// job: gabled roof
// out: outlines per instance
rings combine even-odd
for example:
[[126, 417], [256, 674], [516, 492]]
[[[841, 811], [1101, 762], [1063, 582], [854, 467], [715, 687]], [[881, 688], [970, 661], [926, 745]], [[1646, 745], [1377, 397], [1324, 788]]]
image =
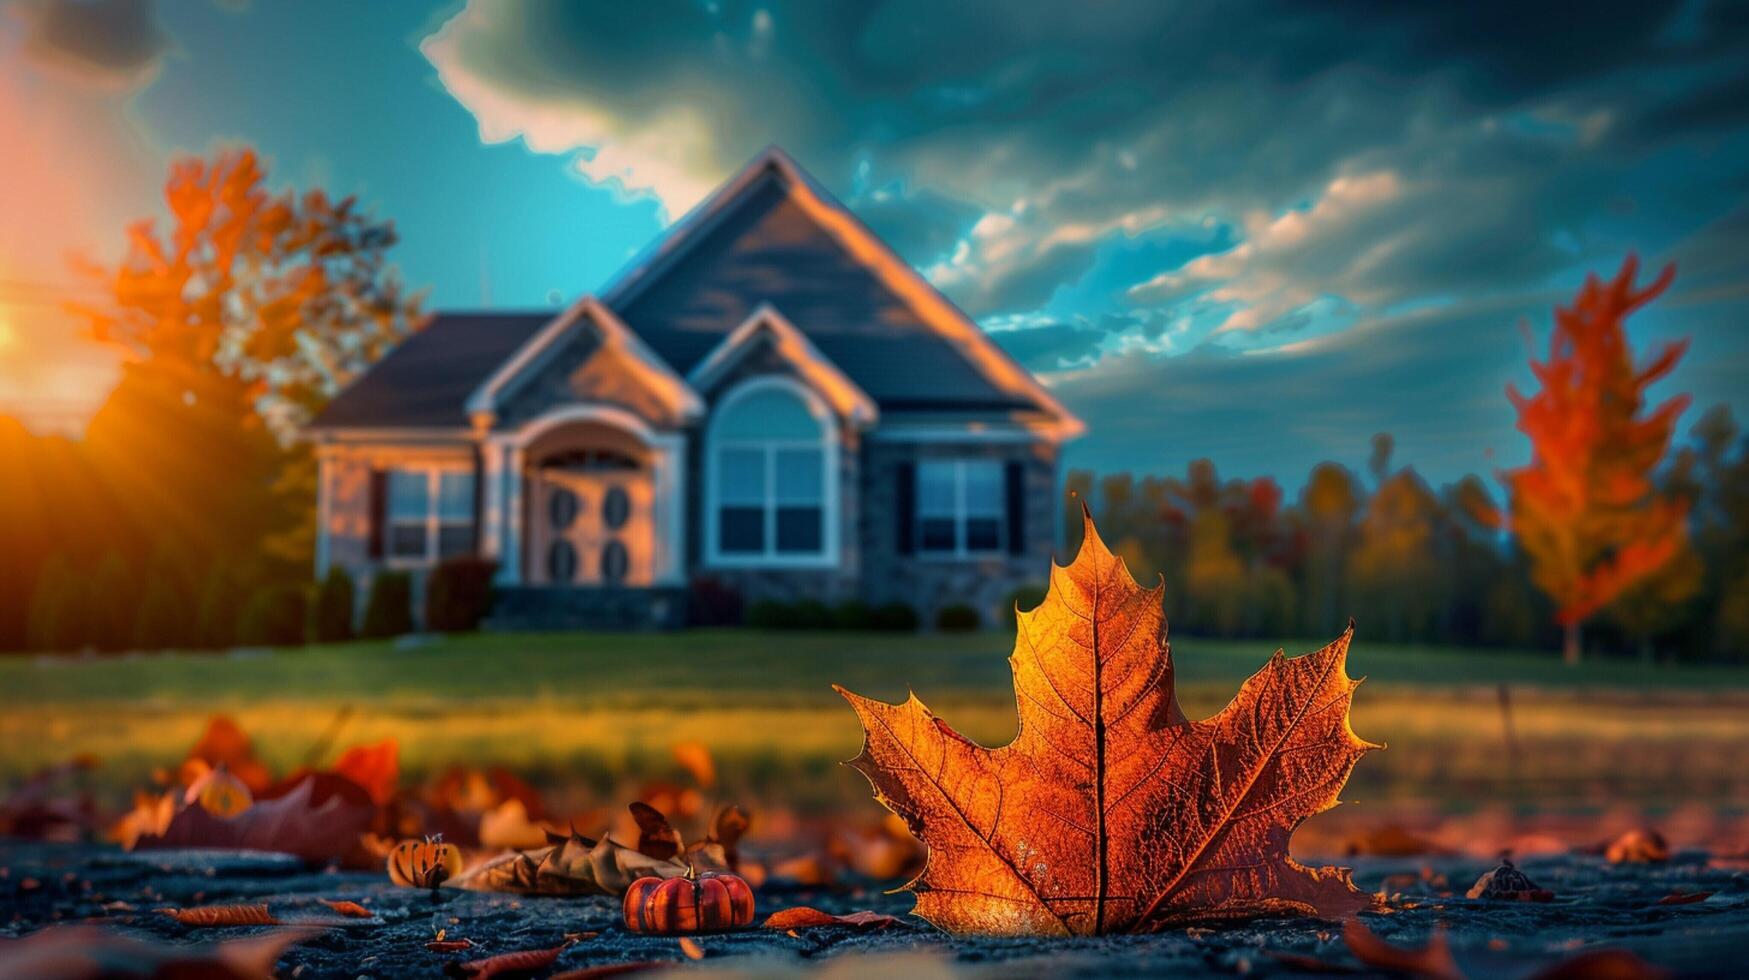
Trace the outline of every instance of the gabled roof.
[[744, 323], [759, 304], [771, 303], [883, 408], [1037, 411], [1052, 419], [1057, 434], [1066, 438], [1080, 433], [1082, 425], [1033, 377], [837, 201], [819, 187], [781, 150], [771, 147], [672, 228], [649, 254], [638, 261], [605, 292], [602, 299], [681, 373], [689, 373], [733, 326]]
[[821, 354], [815, 345], [780, 313], [768, 304], [763, 304], [689, 371], [687, 380], [697, 391], [708, 392], [731, 373], [732, 368], [766, 341], [778, 357], [793, 367], [803, 380], [826, 400], [839, 415], [864, 428], [872, 426], [879, 418], [876, 402], [835, 364]]
[[371, 428], [405, 429], [409, 428], [464, 429], [469, 425], [464, 403], [481, 382], [554, 317], [552, 312], [518, 312], [444, 313], [435, 315], [423, 329], [404, 340], [329, 403], [307, 427], [311, 430]]
[[542, 359], [567, 334], [580, 329], [594, 329], [602, 345], [601, 352], [620, 358], [612, 369], [632, 379], [666, 405], [678, 420], [692, 421], [703, 415], [704, 407], [696, 392], [613, 313], [592, 296], [584, 297], [529, 338], [468, 396], [465, 407], [469, 416], [494, 413], [500, 397], [510, 392], [541, 364]]

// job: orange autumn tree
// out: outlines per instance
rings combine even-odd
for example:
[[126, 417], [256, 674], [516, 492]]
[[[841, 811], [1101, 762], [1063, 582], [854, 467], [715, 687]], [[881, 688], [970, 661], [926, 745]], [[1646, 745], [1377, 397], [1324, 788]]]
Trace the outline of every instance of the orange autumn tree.
[[1681, 500], [1658, 491], [1652, 476], [1669, 448], [1676, 420], [1689, 403], [1685, 394], [1647, 410], [1646, 389], [1671, 371], [1686, 348], [1686, 341], [1668, 344], [1646, 363], [1636, 364], [1624, 327], [1625, 317], [1661, 294], [1675, 277], [1670, 265], [1648, 286], [1636, 289], [1637, 260], [1630, 255], [1614, 279], [1606, 283], [1589, 276], [1571, 307], [1557, 309], [1547, 359], [1530, 365], [1542, 389], [1527, 397], [1510, 385], [1507, 392], [1519, 415], [1518, 428], [1532, 440], [1532, 462], [1502, 475], [1509, 497], [1507, 520], [1530, 561], [1533, 582], [1556, 603], [1556, 621], [1564, 630], [1563, 657], [1570, 664], [1581, 660], [1581, 629], [1587, 619], [1670, 561], [1685, 545], [1687, 508]]

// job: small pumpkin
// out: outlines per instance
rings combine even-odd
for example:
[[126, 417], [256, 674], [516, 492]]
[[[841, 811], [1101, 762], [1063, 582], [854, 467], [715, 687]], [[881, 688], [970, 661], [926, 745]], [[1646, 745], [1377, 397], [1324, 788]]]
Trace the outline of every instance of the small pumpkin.
[[644, 877], [634, 881], [625, 893], [623, 909], [625, 925], [631, 932], [669, 934], [725, 930], [747, 927], [753, 922], [755, 910], [752, 888], [744, 878], [727, 872], [704, 872], [675, 878]]
[[462, 855], [457, 845], [444, 843], [439, 839], [428, 838], [424, 840], [407, 840], [400, 843], [391, 851], [387, 863], [390, 878], [396, 884], [404, 887], [436, 889], [444, 882], [460, 872], [462, 864]]

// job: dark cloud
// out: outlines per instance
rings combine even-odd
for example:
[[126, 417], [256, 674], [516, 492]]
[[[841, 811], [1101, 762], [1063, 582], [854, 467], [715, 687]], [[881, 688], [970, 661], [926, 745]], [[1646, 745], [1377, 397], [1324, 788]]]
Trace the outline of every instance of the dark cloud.
[[1051, 323], [1046, 325], [991, 332], [991, 337], [1020, 363], [1032, 371], [1047, 372], [1093, 359], [1107, 334], [1106, 330], [1070, 323]]
[[158, 25], [152, 0], [36, 0], [21, 6], [29, 25], [27, 48], [36, 59], [89, 81], [110, 85], [131, 86], [149, 78], [171, 42]]

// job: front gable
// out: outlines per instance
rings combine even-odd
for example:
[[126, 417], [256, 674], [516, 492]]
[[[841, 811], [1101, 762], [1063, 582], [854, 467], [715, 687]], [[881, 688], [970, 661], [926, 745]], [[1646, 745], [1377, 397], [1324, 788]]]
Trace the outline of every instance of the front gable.
[[778, 311], [766, 304], [758, 309], [692, 368], [686, 379], [703, 397], [714, 399], [715, 394], [753, 376], [786, 375], [795, 377], [823, 398], [836, 415], [859, 428], [871, 428], [880, 418], [877, 403]]
[[610, 311], [593, 298], [585, 298], [552, 322], [507, 360], [468, 400], [469, 415], [479, 424], [501, 429], [514, 428], [559, 406], [581, 403], [622, 408], [661, 428], [684, 426], [702, 415], [703, 405], [697, 394]]

